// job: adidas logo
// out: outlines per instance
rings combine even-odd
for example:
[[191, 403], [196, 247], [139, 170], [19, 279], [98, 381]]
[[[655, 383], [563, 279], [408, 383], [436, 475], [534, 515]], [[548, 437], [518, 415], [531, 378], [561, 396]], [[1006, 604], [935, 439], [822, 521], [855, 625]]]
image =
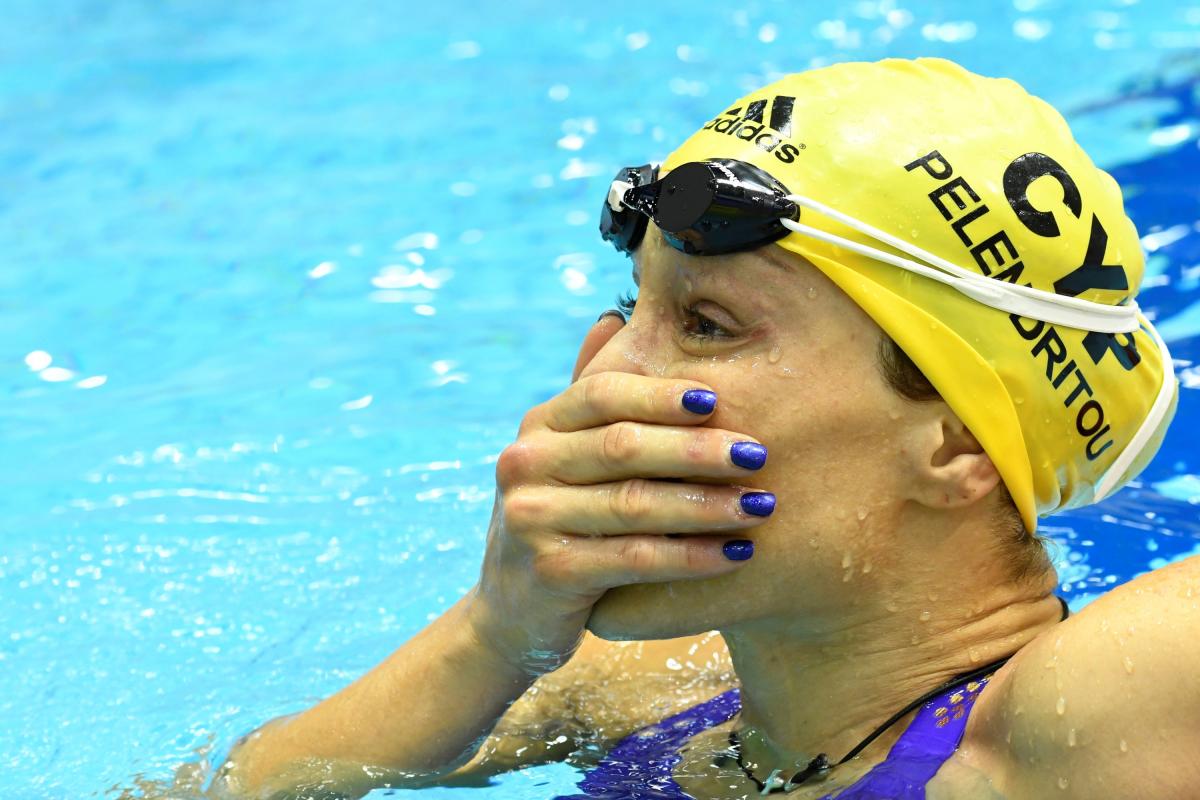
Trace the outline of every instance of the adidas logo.
[[792, 115], [795, 98], [788, 96], [776, 96], [771, 99], [769, 122], [763, 122], [768, 106], [768, 100], [762, 99], [748, 103], [743, 110], [742, 106], [731, 108], [705, 125], [703, 129], [735, 137], [748, 142], [752, 141], [763, 150], [771, 153], [783, 163], [792, 163], [804, 145], [784, 143], [792, 134]]

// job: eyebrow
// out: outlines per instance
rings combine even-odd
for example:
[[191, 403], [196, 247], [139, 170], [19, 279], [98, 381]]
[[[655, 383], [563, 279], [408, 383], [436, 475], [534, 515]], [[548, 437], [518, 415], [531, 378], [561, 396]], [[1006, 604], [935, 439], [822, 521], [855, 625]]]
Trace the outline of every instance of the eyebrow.
[[768, 246], [761, 248], [757, 251], [766, 261], [790, 274], [794, 274], [795, 270], [795, 266], [787, 257], [779, 255], [776, 248]]
[[[796, 266], [790, 259], [778, 253], [776, 248], [765, 246], [754, 251], [770, 264], [788, 274], [795, 274]], [[637, 258], [630, 259], [633, 263], [631, 274], [635, 286], [640, 286], [640, 271]]]

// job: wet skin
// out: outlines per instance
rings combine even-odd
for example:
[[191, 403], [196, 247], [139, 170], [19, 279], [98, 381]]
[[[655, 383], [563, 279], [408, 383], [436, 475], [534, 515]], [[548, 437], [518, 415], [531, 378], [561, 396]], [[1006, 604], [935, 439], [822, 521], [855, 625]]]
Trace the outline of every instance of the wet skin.
[[[930, 785], [930, 797], [1039, 797], [1051, 788], [1059, 797], [1121, 782], [1099, 753], [1080, 748], [1084, 738], [1126, 753], [1134, 737], [1147, 749], [1152, 732], [1138, 717], [1135, 701], [1167, 707], [1175, 696], [1194, 711], [1197, 693], [1190, 675], [1175, 689], [1133, 677], [1130, 648], [1136, 632], [1173, 602], [1188, 621], [1165, 622], [1137, 653], [1153, 671], [1170, 666], [1151, 653], [1160, 637], [1194, 639], [1197, 566], [1189, 563], [1124, 587], [1060, 626], [1052, 570], [1016, 583], [992, 546], [1000, 482], [990, 461], [945, 404], [906, 402], [885, 385], [876, 366], [881, 332], [865, 314], [813, 266], [776, 248], [725, 257], [695, 258], [665, 247], [653, 232], [635, 257], [638, 305], [628, 324], [584, 346], [582, 375], [611, 370], [698, 380], [713, 388], [721, 401], [708, 425], [752, 434], [771, 454], [751, 485], [775, 493], [779, 501], [771, 520], [749, 532], [756, 554], [746, 568], [714, 579], [630, 585], [609, 590], [595, 605], [587, 628], [605, 639], [663, 639], [718, 628], [728, 643], [745, 698], [742, 716], [698, 742], [679, 768], [679, 782], [699, 797], [740, 796], [753, 787], [709, 763], [733, 726], [750, 740], [746, 755], [765, 765], [802, 764], [819, 750], [836, 758], [900, 705], [951, 675], [1017, 652], [981, 698], [961, 748]], [[903, 721], [821, 789], [796, 791], [795, 798], [823, 795], [880, 761], [907, 721]], [[1144, 782], [1135, 790], [1165, 797], [1197, 780], [1196, 769], [1164, 745], [1157, 754], [1171, 774], [1159, 793]], [[1059, 698], [1075, 694], [1069, 713]], [[1112, 707], [1115, 690], [1124, 702]]]
[[[480, 584], [383, 663], [346, 688], [293, 718], [273, 721], [251, 735], [227, 765], [240, 798], [268, 786], [334, 786], [341, 795], [360, 796], [373, 786], [481, 782], [491, 773], [570, 756], [586, 742], [602, 746], [739, 684], [743, 712], [732, 721], [761, 777], [777, 767], [786, 775], [822, 751], [836, 761], [897, 709], [957, 674], [1016, 653], [978, 699], [961, 748], [929, 785], [929, 798], [1193, 798], [1200, 795], [1198, 682], [1191, 667], [1200, 657], [1200, 561], [1194, 558], [1121, 586], [1062, 624], [1052, 568], [1016, 580], [995, 524], [1004, 503], [996, 470], [973, 436], [944, 403], [906, 401], [886, 386], [877, 367], [881, 330], [813, 266], [774, 247], [728, 257], [694, 258], [665, 247], [653, 229], [635, 257], [640, 296], [628, 325], [609, 317], [595, 324], [582, 345], [574, 386], [531, 412], [497, 464], [498, 497]], [[725, 729], [696, 737], [676, 777], [696, 798], [752, 796], [752, 782], [711, 764]], [[845, 785], [881, 760], [905, 721], [817, 787], [804, 787], [790, 797], [803, 800]], [[770, 454], [761, 470], [736, 468], [713, 433], [761, 442]], [[715, 414], [688, 417], [674, 391], [696, 381], [717, 394]], [[733, 500], [743, 488], [773, 492], [778, 504], [767, 517], [739, 513]], [[648, 417], [599, 415], [586, 389], [595, 385], [631, 394], [601, 397], [611, 409], [641, 413], [648, 397], [664, 402]], [[734, 537], [754, 541], [754, 558], [733, 562], [721, 558], [721, 541]], [[601, 493], [640, 475], [644, 485], [637, 495]], [[633, 518], [609, 502], [632, 497], [643, 504]], [[576, 650], [583, 626], [592, 632]]]

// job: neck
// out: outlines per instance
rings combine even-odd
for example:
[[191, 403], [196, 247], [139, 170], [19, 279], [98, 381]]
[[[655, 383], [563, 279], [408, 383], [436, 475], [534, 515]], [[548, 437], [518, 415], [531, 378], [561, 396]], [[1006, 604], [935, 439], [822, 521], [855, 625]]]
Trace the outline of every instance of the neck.
[[[1060, 619], [1061, 606], [1052, 593], [1056, 580], [1052, 571], [1036, 584], [1015, 585], [959, 563], [957, 570], [935, 570], [927, 563], [895, 574], [909, 577], [891, 583], [881, 578], [864, 594], [859, 594], [850, 616], [834, 621], [760, 620], [723, 631], [740, 682], [742, 711], [738, 727], [744, 760], [761, 780], [777, 767], [785, 780], [819, 754], [824, 753], [833, 765], [899, 709], [954, 677], [1010, 655]], [[903, 719], [873, 747], [887, 747], [907, 723]]]

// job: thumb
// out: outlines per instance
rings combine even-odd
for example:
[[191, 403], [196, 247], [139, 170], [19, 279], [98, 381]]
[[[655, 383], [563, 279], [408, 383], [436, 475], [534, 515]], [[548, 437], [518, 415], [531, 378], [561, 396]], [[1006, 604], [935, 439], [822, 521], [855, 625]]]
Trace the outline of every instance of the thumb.
[[582, 343], [573, 371], [571, 382], [574, 383], [588, 364], [603, 347], [625, 324], [624, 316], [618, 311], [611, 309], [603, 313], [586, 335]]

